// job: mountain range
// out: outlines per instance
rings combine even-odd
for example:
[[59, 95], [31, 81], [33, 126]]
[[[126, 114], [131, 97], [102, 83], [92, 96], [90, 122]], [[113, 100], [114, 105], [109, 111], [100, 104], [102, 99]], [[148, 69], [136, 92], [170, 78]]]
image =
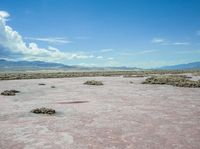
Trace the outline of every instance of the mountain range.
[[[76, 66], [71, 66], [60, 63], [56, 63], [40, 61], [11, 61], [3, 59], [0, 59], [0, 69], [1, 71], [5, 71], [10, 70], [8, 71], [17, 70], [75, 70], [80, 70], [84, 71], [84, 70], [88, 71], [95, 70], [103, 71], [110, 70], [123, 70], [127, 71], [136, 70], [144, 70], [139, 68], [133, 67], [94, 67]], [[182, 64], [170, 66], [165, 66], [158, 68], [155, 69], [159, 70], [187, 70], [196, 69], [200, 69], [200, 62], [194, 62], [192, 63]]]
[[71, 66], [59, 63], [53, 63], [41, 61], [9, 61], [4, 59], [0, 59], [0, 70], [2, 71], [10, 70], [8, 71], [17, 70], [75, 70], [83, 70], [81, 71], [87, 70], [85, 71], [96, 70], [102, 71], [109, 70], [138, 70], [138, 68], [134, 67], [89, 67], [81, 66], [75, 65], [77, 66]]
[[168, 66], [164, 66], [157, 69], [168, 70], [187, 70], [200, 69], [200, 62], [193, 62], [191, 63], [183, 64]]

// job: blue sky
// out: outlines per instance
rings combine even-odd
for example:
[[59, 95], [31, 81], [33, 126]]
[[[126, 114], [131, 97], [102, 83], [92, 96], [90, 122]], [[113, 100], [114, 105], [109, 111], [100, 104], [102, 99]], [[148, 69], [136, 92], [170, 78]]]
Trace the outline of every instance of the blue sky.
[[171, 65], [191, 62], [200, 61], [200, 1], [196, 0], [22, 0], [18, 1], [8, 0], [1, 0], [0, 5], [0, 58], [15, 60], [40, 60], [64, 63], [70, 65], [99, 66], [129, 66], [147, 68], [157, 67], [165, 65]]

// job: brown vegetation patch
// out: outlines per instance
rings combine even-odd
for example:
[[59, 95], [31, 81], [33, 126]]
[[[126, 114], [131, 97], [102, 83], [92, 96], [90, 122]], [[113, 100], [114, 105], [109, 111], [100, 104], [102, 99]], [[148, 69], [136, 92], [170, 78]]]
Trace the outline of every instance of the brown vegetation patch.
[[104, 84], [100, 81], [91, 80], [87, 81], [83, 84], [90, 85], [95, 85], [100, 86], [98, 85], [102, 85]]
[[142, 77], [146, 77], [146, 75], [123, 75], [124, 78], [132, 78], [137, 77], [135, 78]]
[[27, 79], [31, 79], [50, 78], [59, 78], [78, 77], [86, 77], [105, 76], [122, 76], [122, 75], [126, 77], [126, 76], [137, 77], [146, 76], [154, 74], [161, 74], [159, 75], [168, 74], [177, 74], [190, 73], [194, 74], [194, 73], [199, 75], [200, 73], [200, 71], [198, 70], [184, 70], [186, 71], [181, 70], [177, 71], [178, 70], [170, 70], [172, 71], [166, 70], [144, 70], [146, 71], [140, 70], [142, 71], [103, 71], [85, 72], [28, 72], [24, 73], [20, 72], [13, 72], [15, 73], [9, 72], [5, 72], [0, 73], [0, 80], [12, 80]]
[[200, 88], [200, 80], [196, 81], [190, 80], [188, 78], [181, 76], [174, 76], [170, 75], [168, 76], [156, 76], [148, 78], [142, 83], [145, 84], [163, 84], [175, 86], [180, 87], [185, 87], [196, 88]]
[[1, 95], [8, 96], [12, 96], [17, 95], [15, 94], [20, 92], [21, 91], [13, 90], [6, 90], [2, 92]]
[[39, 114], [47, 114], [51, 115], [56, 113], [56, 111], [54, 109], [42, 107], [43, 108], [38, 108], [31, 110], [32, 113]]

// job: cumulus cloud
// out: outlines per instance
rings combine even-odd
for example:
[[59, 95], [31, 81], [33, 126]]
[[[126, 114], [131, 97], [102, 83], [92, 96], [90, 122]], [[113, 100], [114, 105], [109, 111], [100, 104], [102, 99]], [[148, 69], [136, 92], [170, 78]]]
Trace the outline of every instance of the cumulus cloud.
[[0, 17], [4, 18], [4, 19], [10, 16], [8, 12], [4, 11], [0, 11]]
[[[24, 60], [37, 60], [52, 61], [63, 60], [80, 59], [84, 59], [91, 58], [95, 57], [93, 55], [89, 55], [74, 53], [61, 52], [59, 49], [50, 46], [47, 48], [39, 48], [37, 44], [33, 42], [29, 43], [25, 43], [23, 40], [22, 36], [16, 31], [6, 24], [7, 22], [7, 18], [10, 16], [8, 12], [4, 11], [0, 11], [0, 54], [1, 52], [0, 58], [5, 58], [7, 57], [12, 58], [16, 58]], [[57, 43], [58, 41], [63, 42], [65, 42], [58, 39], [57, 38]], [[53, 40], [50, 41], [53, 42]]]

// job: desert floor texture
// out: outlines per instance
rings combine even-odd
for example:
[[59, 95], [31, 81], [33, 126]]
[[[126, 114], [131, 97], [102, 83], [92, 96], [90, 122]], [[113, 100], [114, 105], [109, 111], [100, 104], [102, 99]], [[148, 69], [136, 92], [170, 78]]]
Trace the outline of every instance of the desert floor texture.
[[[187, 88], [175, 87], [167, 85], [156, 85], [140, 84], [146, 78], [124, 78], [119, 76], [117, 77], [90, 77], [70, 78], [48, 79], [16, 80], [0, 81], [0, 92], [10, 89], [15, 89], [21, 92], [13, 96], [4, 96], [0, 95], [0, 149], [200, 149], [200, 88]], [[40, 107], [47, 107], [55, 109], [58, 112], [54, 115], [40, 115], [29, 112], [34, 108]], [[88, 80], [98, 80], [103, 82], [104, 86], [91, 86], [82, 84]], [[37, 83], [45, 83], [46, 85], [41, 86]], [[50, 87], [55, 85], [55, 89]]]

